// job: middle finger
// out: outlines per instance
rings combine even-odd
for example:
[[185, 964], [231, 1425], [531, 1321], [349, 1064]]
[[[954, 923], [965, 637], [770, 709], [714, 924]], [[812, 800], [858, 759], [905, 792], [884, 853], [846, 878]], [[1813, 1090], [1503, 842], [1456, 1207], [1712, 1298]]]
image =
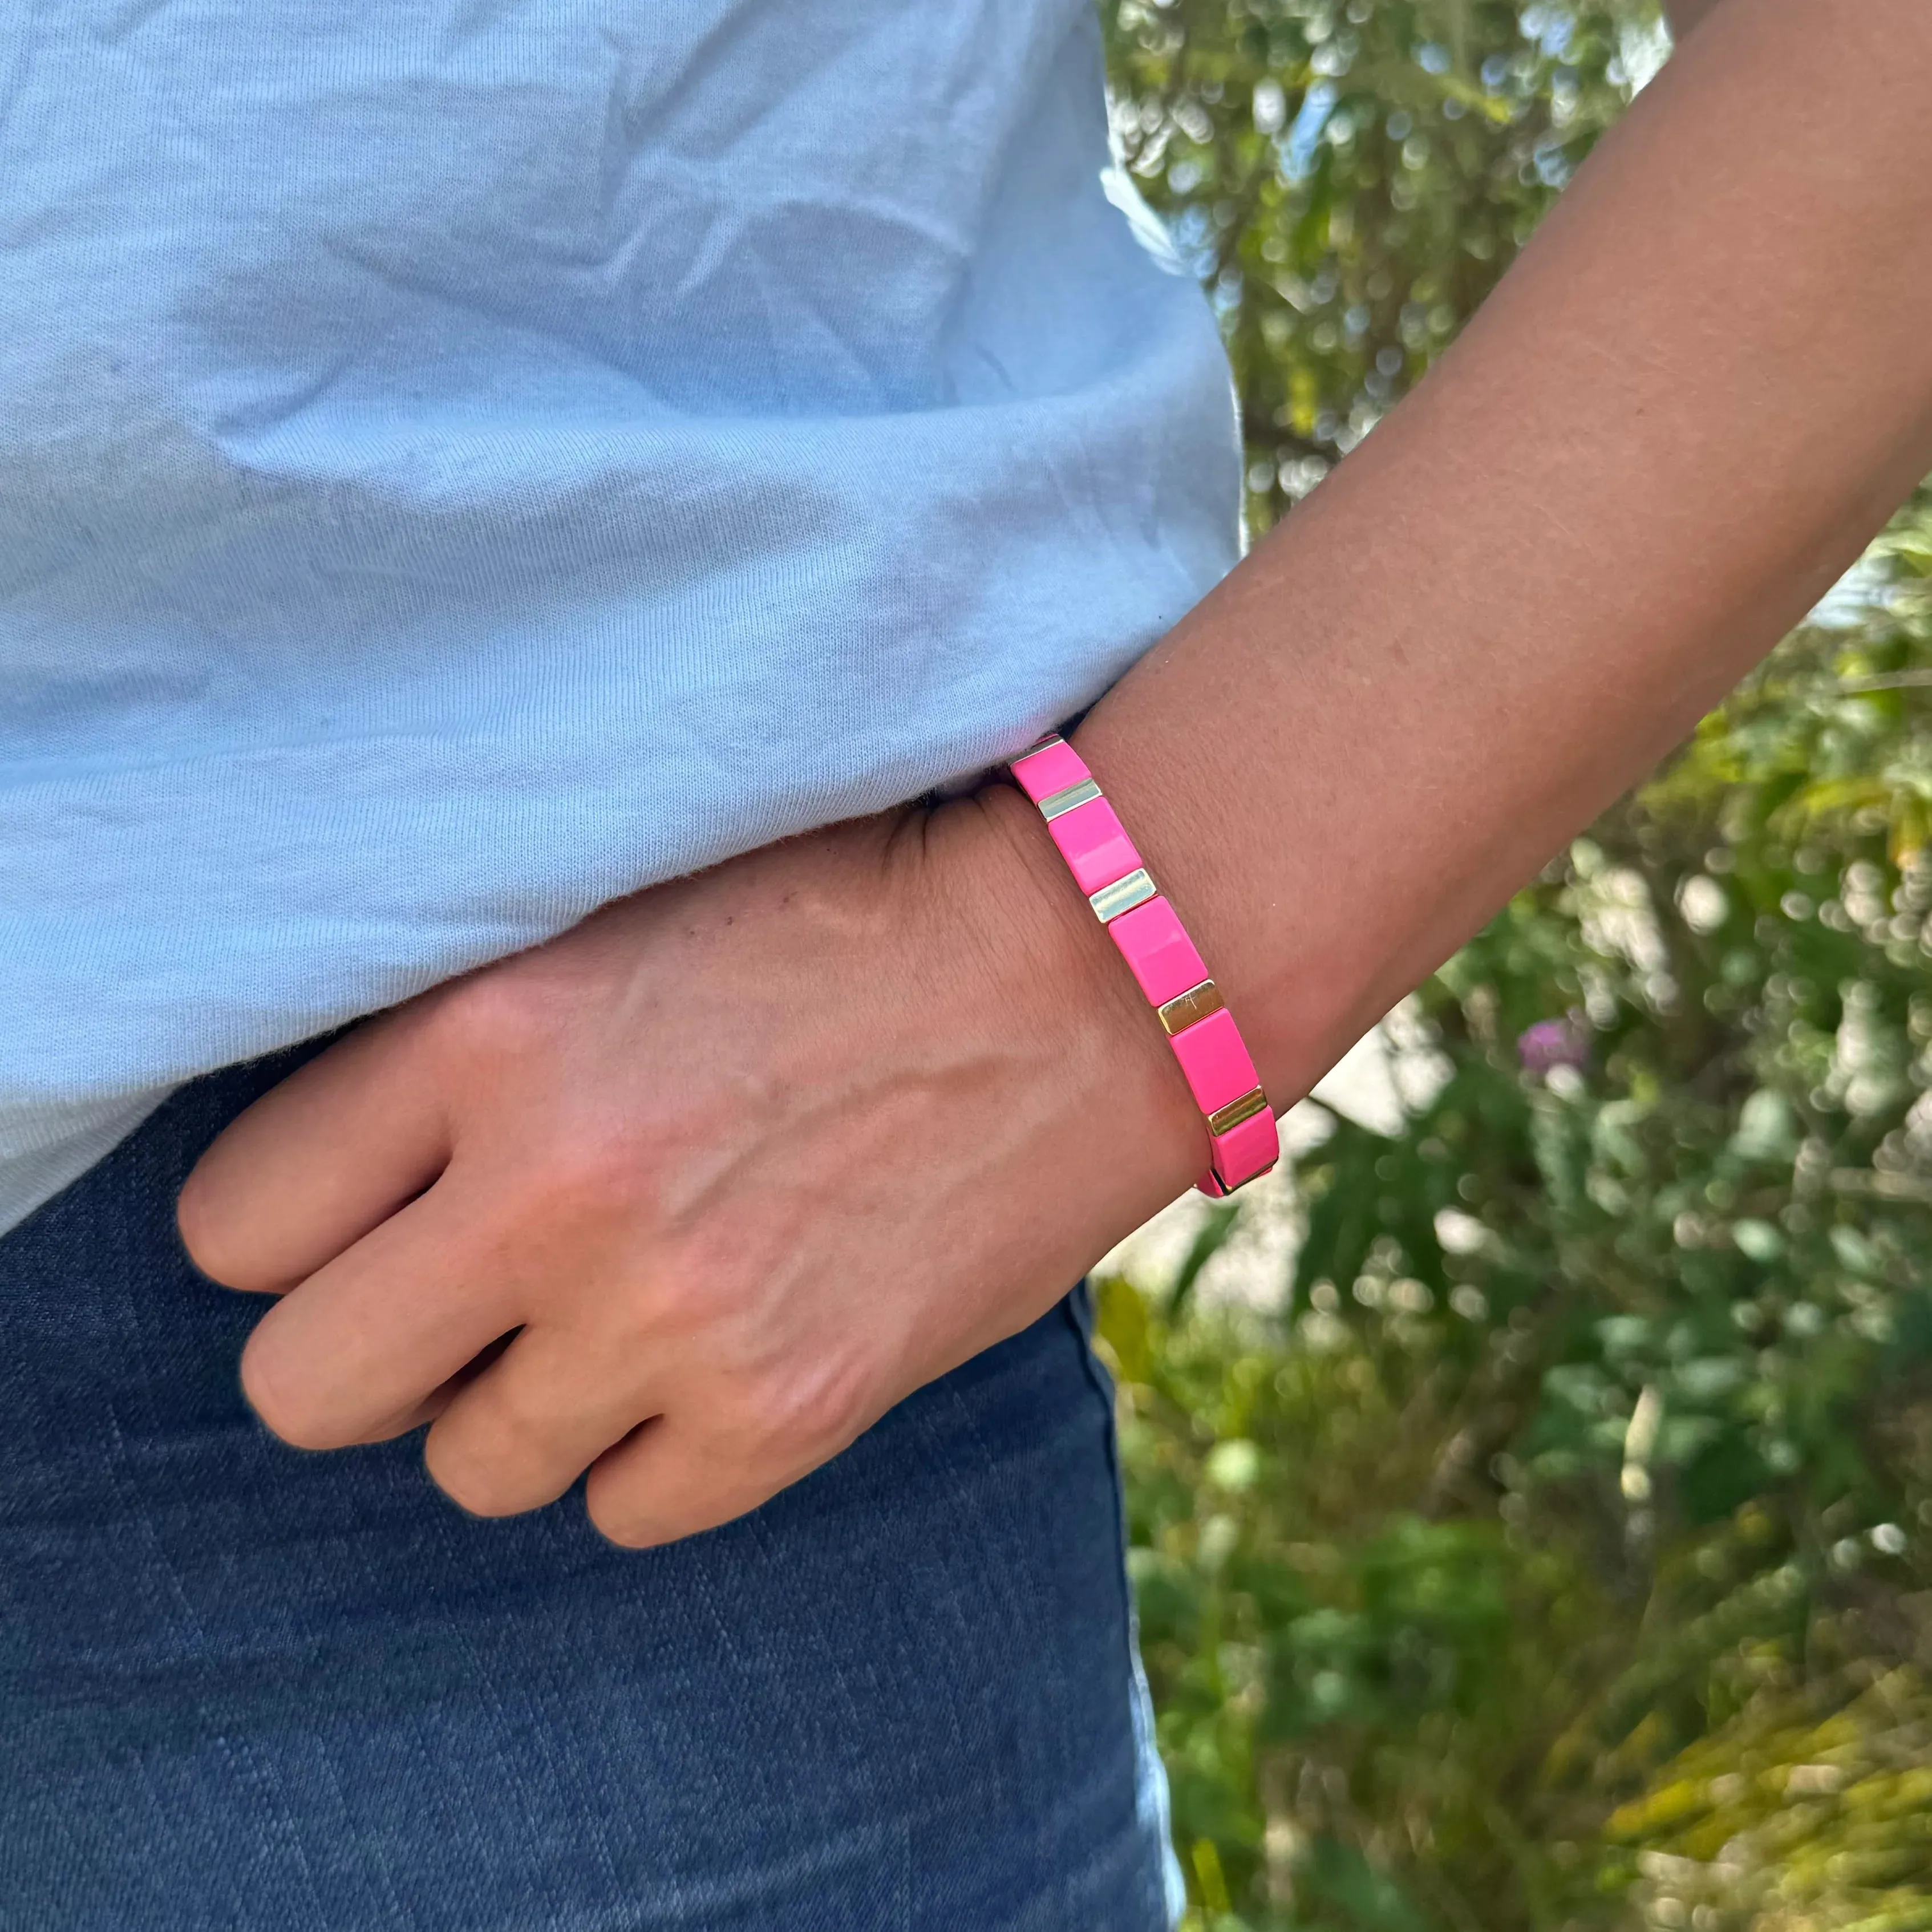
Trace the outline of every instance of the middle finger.
[[297, 1286], [268, 1312], [251, 1334], [242, 1358], [243, 1389], [264, 1422], [278, 1436], [303, 1448], [336, 1448], [394, 1433], [396, 1419], [409, 1414], [523, 1318], [520, 1275], [505, 1263], [502, 1238], [492, 1232], [489, 1204], [465, 1189], [454, 1171]]

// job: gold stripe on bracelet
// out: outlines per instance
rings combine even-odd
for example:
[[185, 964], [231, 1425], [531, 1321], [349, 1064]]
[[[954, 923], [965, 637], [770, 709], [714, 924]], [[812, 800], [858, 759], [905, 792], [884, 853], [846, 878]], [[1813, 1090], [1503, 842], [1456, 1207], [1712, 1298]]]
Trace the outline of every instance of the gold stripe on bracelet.
[[1208, 1116], [1207, 1124], [1210, 1136], [1217, 1137], [1266, 1110], [1270, 1105], [1263, 1089], [1259, 1085]]
[[1162, 1004], [1156, 1009], [1162, 1023], [1168, 1036], [1177, 1034], [1224, 1008], [1225, 1002], [1212, 980], [1209, 979]]
[[1102, 796], [1097, 783], [1090, 777], [1041, 799], [1037, 806], [1044, 819], [1050, 821], [1080, 806]]
[[1137, 868], [1109, 885], [1088, 896], [1090, 906], [1103, 925], [1156, 896], [1158, 890], [1145, 868]]

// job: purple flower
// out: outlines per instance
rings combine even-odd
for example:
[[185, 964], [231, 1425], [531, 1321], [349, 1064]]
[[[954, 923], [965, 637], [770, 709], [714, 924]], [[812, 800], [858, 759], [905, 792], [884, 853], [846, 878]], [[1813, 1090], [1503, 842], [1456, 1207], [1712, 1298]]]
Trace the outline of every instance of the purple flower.
[[1522, 1033], [1516, 1042], [1520, 1063], [1526, 1071], [1534, 1076], [1544, 1076], [1560, 1066], [1580, 1070], [1588, 1065], [1590, 1052], [1590, 1031], [1586, 1025], [1574, 1016], [1538, 1022]]

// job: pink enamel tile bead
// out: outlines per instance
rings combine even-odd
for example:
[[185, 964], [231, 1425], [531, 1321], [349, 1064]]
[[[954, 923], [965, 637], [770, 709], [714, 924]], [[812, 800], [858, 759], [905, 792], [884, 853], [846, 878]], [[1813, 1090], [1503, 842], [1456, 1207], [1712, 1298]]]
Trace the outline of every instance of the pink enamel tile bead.
[[1222, 1135], [1211, 1137], [1212, 1161], [1208, 1174], [1198, 1184], [1202, 1191], [1219, 1198], [1242, 1184], [1236, 1180], [1231, 1186], [1220, 1184], [1221, 1174], [1238, 1174], [1252, 1178], [1272, 1168], [1280, 1160], [1279, 1129], [1271, 1109], [1266, 1108]]
[[1049, 820], [1048, 829], [1084, 894], [1090, 895], [1128, 874], [1142, 865], [1141, 858], [1110, 804], [1102, 797], [1096, 796]]
[[1170, 1044], [1203, 1114], [1213, 1115], [1258, 1086], [1258, 1076], [1232, 1015], [1224, 1008], [1172, 1036]]
[[1035, 803], [1092, 777], [1090, 770], [1071, 746], [1062, 740], [1055, 738], [1042, 741], [1040, 746], [1011, 764], [1010, 768], [1026, 794]]
[[1205, 964], [1166, 897], [1160, 896], [1116, 917], [1106, 929], [1134, 974], [1148, 1003], [1158, 1006], [1210, 979]]

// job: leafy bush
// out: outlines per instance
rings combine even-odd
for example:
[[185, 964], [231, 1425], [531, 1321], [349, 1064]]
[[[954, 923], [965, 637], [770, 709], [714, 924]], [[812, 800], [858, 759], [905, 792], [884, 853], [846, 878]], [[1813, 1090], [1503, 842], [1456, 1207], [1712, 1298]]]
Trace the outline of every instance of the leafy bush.
[[1233, 362], [1249, 448], [1250, 520], [1258, 530], [1308, 490], [1426, 370], [1482, 298], [1665, 45], [1653, 8], [1618, 0], [1571, 6], [1480, 0], [1102, 0], [1113, 82], [1114, 132], [1129, 170], [1210, 289]]
[[[1302, 1238], [1276, 1308], [1202, 1300], [1239, 1204], [1214, 1213], [1178, 1277], [1101, 1283], [1101, 1336], [1118, 1370], [1136, 1582], [1195, 1927], [1414, 1932], [1645, 1924], [1712, 1932], [1932, 1929], [1932, 499], [1921, 499], [1873, 549], [1858, 600], [1794, 634], [1651, 784], [1581, 838], [1405, 1006], [1395, 1030], [1420, 1102], [1390, 1136], [1340, 1119], [1298, 1166]], [[1617, 7], [1508, 8], [1482, 0], [1113, 0], [1109, 17], [1124, 153], [1210, 281], [1243, 388], [1255, 521], [1280, 514], [1427, 367], [1617, 106], [1654, 41], [1642, 18]]]
[[1435, 1090], [1392, 1137], [1344, 1120], [1300, 1164], [1306, 1226], [1280, 1310], [1202, 1306], [1162, 1282], [1102, 1284], [1102, 1334], [1118, 1370], [1144, 1636], [1196, 1897], [1225, 1924], [1420, 1928], [1609, 1924], [1900, 1928], [1932, 1924], [1932, 512], [1920, 506], [1875, 551], [1890, 595], [1853, 628], [1801, 631], [1666, 769], [1523, 892], [1411, 1002], [1401, 1032]]

